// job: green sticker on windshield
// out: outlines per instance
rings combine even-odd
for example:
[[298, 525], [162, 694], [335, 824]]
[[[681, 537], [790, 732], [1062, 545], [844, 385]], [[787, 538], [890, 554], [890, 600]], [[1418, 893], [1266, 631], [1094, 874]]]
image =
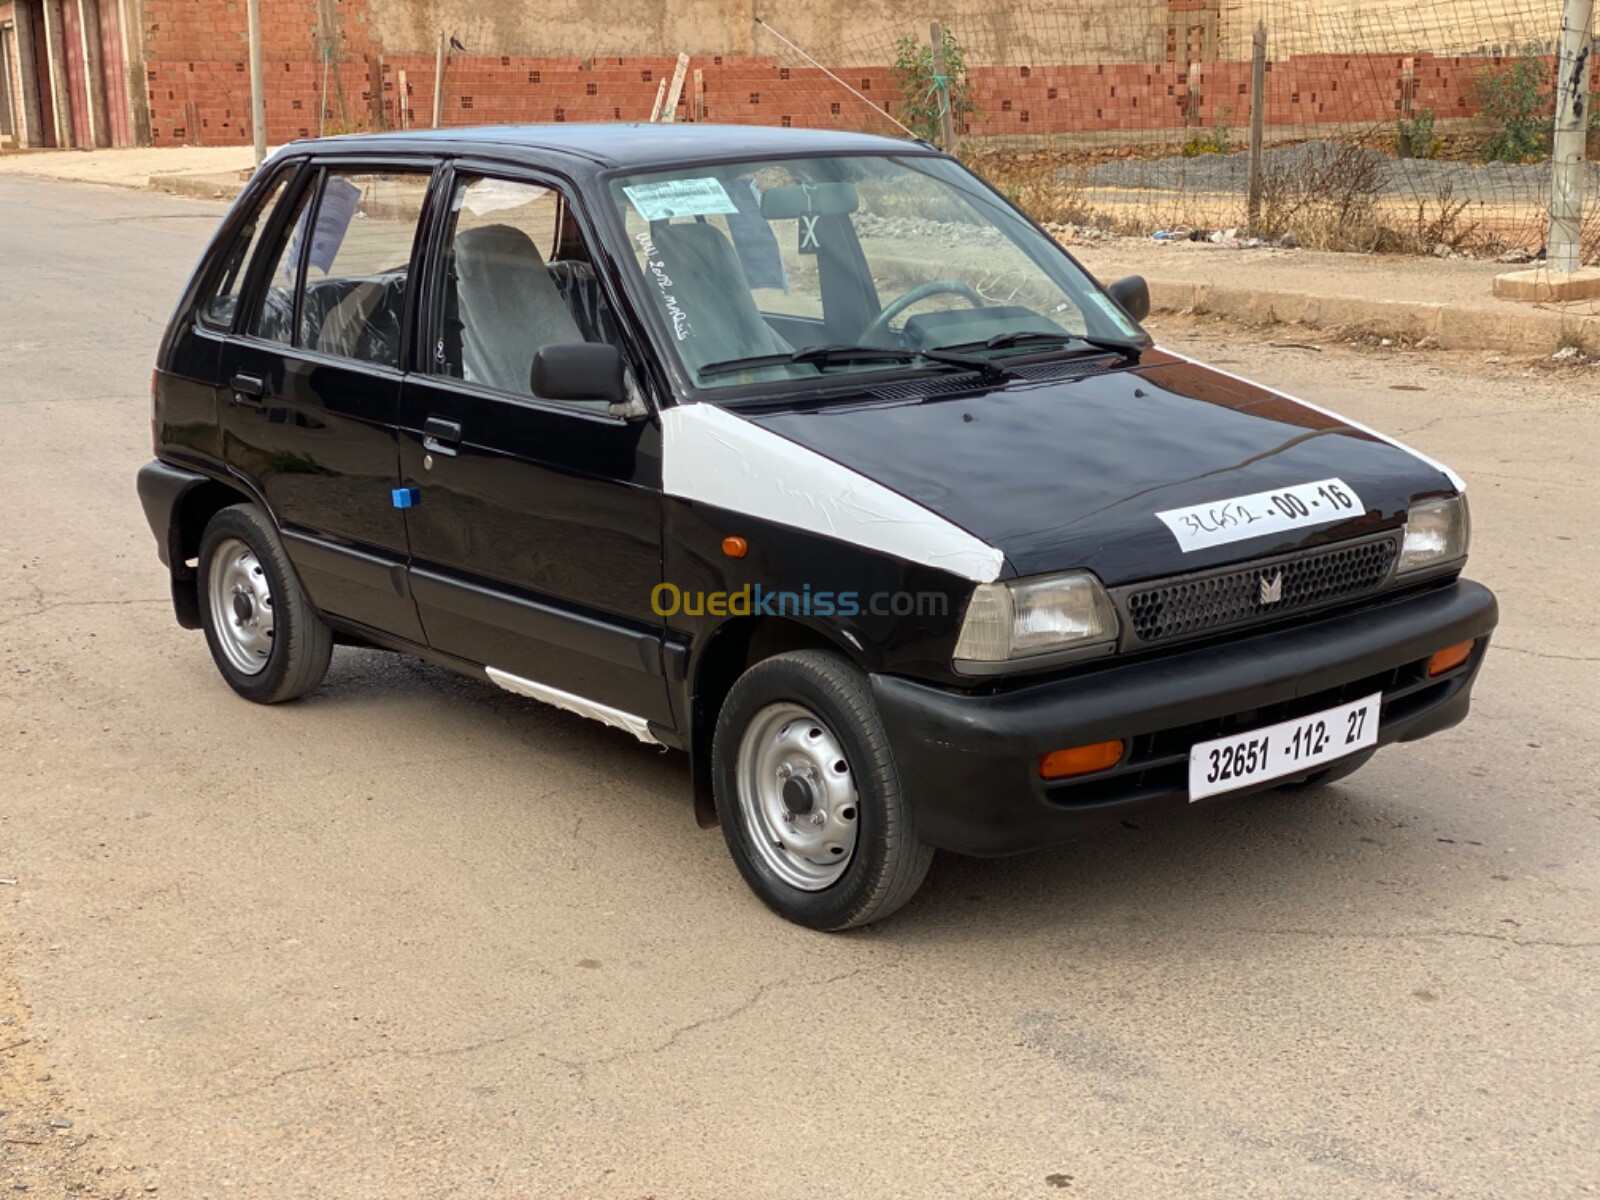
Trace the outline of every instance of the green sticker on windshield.
[[679, 216], [695, 216], [734, 213], [738, 210], [721, 182], [713, 177], [669, 180], [623, 186], [623, 190], [641, 217], [647, 221], [665, 220]]

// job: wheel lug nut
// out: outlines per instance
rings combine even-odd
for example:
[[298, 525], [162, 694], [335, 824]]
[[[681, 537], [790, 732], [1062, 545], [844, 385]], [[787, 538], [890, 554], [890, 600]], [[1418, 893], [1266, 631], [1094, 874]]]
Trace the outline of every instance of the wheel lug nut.
[[825, 823], [825, 815], [820, 809], [811, 813], [810, 820], [812, 825], [820, 827]]

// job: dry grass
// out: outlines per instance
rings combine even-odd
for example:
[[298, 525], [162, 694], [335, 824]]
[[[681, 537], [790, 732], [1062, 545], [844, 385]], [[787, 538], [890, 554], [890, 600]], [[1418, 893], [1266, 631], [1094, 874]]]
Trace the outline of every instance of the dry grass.
[[1313, 152], [1289, 162], [1269, 163], [1263, 170], [1260, 216], [1252, 233], [1268, 239], [1291, 235], [1303, 245], [1318, 250], [1371, 251], [1383, 248], [1387, 231], [1378, 218], [1377, 205], [1382, 186], [1377, 162], [1363, 147], [1354, 144], [1318, 145]]
[[1096, 215], [1084, 194], [1087, 171], [1084, 167], [1063, 166], [1057, 156], [1046, 152], [990, 152], [963, 157], [967, 165], [985, 178], [1015, 204], [1040, 223], [1090, 224]]
[[[1521, 205], [1486, 203], [1460, 193], [1446, 180], [1434, 195], [1411, 199], [1384, 191], [1381, 162], [1371, 154], [1380, 137], [1317, 146], [1309, 152], [1268, 163], [1263, 176], [1263, 201], [1259, 221], [1247, 232], [1270, 240], [1290, 234], [1300, 245], [1317, 250], [1429, 255], [1443, 245], [1458, 253], [1490, 259], [1507, 250], [1537, 251], [1544, 238], [1544, 216]], [[1115, 157], [1160, 157], [1151, 147], [1131, 147], [1120, 153], [1069, 148], [989, 149], [973, 138], [962, 147], [962, 159], [1042, 224], [1071, 224], [1128, 235], [1144, 235], [1160, 229], [1209, 231], [1247, 226], [1243, 192], [1091, 185], [1088, 178], [1094, 166]], [[1584, 223], [1583, 259], [1600, 263], [1600, 205], [1598, 201]], [[1441, 158], [1459, 148], [1447, 144]]]
[[1580, 228], [1580, 254], [1582, 262], [1591, 265], [1600, 265], [1600, 197], [1596, 197], [1590, 205]]
[[1458, 250], [1471, 243], [1477, 232], [1477, 223], [1465, 221], [1464, 215], [1470, 203], [1467, 199], [1455, 197], [1453, 184], [1445, 183], [1433, 200], [1423, 200], [1418, 203], [1414, 227], [1410, 232], [1411, 245], [1405, 248], [1416, 253], [1432, 253], [1440, 245], [1448, 246], [1452, 250]]

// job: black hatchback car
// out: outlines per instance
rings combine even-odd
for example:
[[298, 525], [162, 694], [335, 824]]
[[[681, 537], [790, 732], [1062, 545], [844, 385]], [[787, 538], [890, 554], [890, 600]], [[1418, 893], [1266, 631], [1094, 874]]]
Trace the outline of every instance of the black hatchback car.
[[1461, 577], [1470, 533], [1462, 482], [1446, 468], [1363, 426], [1154, 346], [1140, 328], [1149, 297], [1137, 278], [1101, 288], [1061, 247], [981, 180], [929, 145], [803, 130], [618, 125], [508, 128], [338, 138], [288, 146], [263, 167], [226, 218], [176, 309], [153, 381], [155, 454], [137, 480], [183, 626], [203, 629], [218, 669], [237, 693], [262, 704], [294, 699], [320, 682], [336, 642], [408, 652], [691, 755], [697, 816], [721, 825], [740, 872], [772, 909], [812, 928], [841, 929], [884, 917], [914, 894], [936, 848], [989, 856], [1031, 849], [1149, 809], [1348, 774], [1383, 744], [1422, 737], [1461, 721], [1497, 615], [1493, 595]]

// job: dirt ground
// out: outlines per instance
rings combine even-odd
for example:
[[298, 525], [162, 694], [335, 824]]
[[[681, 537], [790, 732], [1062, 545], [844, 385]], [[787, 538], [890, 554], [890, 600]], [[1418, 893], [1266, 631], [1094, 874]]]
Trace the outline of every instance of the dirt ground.
[[937, 860], [925, 891], [889, 923], [843, 937], [817, 936], [775, 920], [745, 890], [717, 834], [694, 827], [684, 759], [476, 682], [377, 652], [340, 650], [325, 686], [299, 703], [260, 710], [226, 691], [196, 634], [177, 629], [132, 478], [149, 453], [148, 376], [157, 338], [220, 206], [126, 191], [0, 178], [0, 418], [0, 880], [0, 965], [0, 1190], [44, 1196], [281, 1197], [1025, 1197], [1548, 1197], [1590, 1194], [1600, 1182], [1600, 836], [1600, 708], [1592, 682], [1600, 624], [1600, 368], [1538, 365], [1505, 355], [1420, 353], [1173, 319], [1155, 325], [1161, 341], [1395, 432], [1467, 476], [1476, 531], [1470, 574], [1496, 588], [1503, 618], [1466, 725], [1390, 750], [1332, 789], [1204, 804], [1013, 861]]

